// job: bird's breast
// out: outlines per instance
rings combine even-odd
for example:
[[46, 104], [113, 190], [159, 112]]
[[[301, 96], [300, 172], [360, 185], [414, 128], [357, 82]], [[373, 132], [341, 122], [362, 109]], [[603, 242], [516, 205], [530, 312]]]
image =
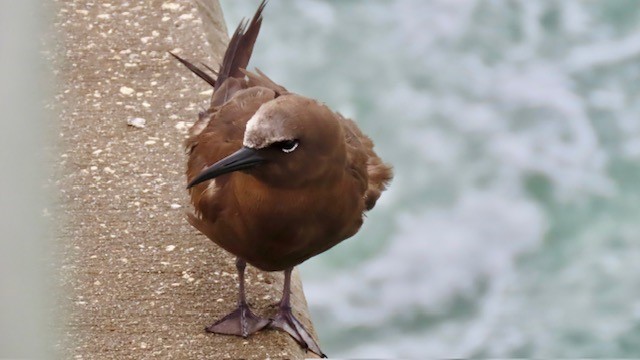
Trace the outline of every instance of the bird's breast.
[[362, 223], [363, 200], [361, 195], [345, 193], [335, 187], [326, 186], [292, 189], [272, 188], [243, 173], [236, 173], [231, 179], [217, 200], [224, 203], [215, 204], [222, 209], [214, 224], [215, 231], [209, 237], [219, 245], [257, 267], [269, 271], [282, 270], [296, 265], [311, 257], [328, 249], [356, 233]]

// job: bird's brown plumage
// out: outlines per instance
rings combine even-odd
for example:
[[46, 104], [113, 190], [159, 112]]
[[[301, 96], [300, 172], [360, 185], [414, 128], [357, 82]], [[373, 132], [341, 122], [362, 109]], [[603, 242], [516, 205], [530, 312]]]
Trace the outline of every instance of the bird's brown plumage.
[[189, 156], [186, 173], [194, 212], [188, 215], [189, 222], [214, 242], [238, 257], [238, 268], [241, 287], [238, 309], [209, 327], [207, 331], [245, 336], [264, 327], [266, 322], [250, 312], [246, 304], [243, 285], [244, 261], [266, 271], [285, 270], [285, 289], [278, 314], [270, 325], [288, 331], [302, 345], [321, 355], [319, 347], [292, 315], [289, 304], [288, 287], [291, 268], [354, 235], [362, 225], [364, 212], [373, 208], [392, 177], [391, 168], [382, 161], [373, 150], [373, 143], [358, 127], [355, 122], [340, 115], [319, 102], [290, 92], [257, 69], [255, 73], [246, 70], [262, 21], [263, 2], [249, 24], [241, 23], [231, 39], [216, 79], [189, 62], [173, 55], [198, 76], [214, 87], [210, 108], [201, 114], [190, 130], [185, 145]]
[[[302, 158], [289, 161], [298, 164], [292, 173], [279, 174], [279, 169], [267, 165], [259, 166], [260, 170], [234, 172], [197, 185], [189, 190], [195, 211], [188, 217], [191, 224], [221, 247], [261, 269], [271, 271], [287, 269], [330, 248], [356, 233], [362, 224], [363, 212], [372, 208], [392, 176], [391, 168], [374, 153], [372, 141], [362, 133], [355, 123], [315, 101], [289, 92], [259, 71], [255, 73], [245, 70], [261, 24], [262, 4], [246, 30], [242, 23], [233, 35], [216, 82], [211, 107], [194, 125], [186, 142], [189, 157], [186, 174], [189, 182], [205, 168], [231, 154], [243, 146], [246, 124], [262, 105], [269, 104], [279, 116], [290, 117], [295, 127], [302, 127], [308, 139], [301, 140], [301, 148], [312, 142], [317, 143], [315, 156], [326, 161], [310, 162]], [[281, 172], [289, 170], [285, 165]], [[331, 128], [322, 134], [325, 127]]]

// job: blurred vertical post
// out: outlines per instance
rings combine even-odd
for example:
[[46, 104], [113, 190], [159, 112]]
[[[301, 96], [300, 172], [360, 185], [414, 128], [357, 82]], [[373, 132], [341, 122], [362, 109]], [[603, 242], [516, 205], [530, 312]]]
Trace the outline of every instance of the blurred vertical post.
[[0, 299], [0, 358], [46, 358], [49, 331], [47, 311], [50, 294], [46, 291], [45, 268], [50, 261], [48, 257], [44, 217], [46, 198], [44, 188], [47, 171], [44, 159], [46, 132], [52, 127], [44, 121], [43, 101], [45, 93], [49, 86], [41, 53], [43, 22], [43, 4], [36, 0], [11, 1], [3, 0], [0, 4], [0, 118], [0, 187], [2, 191], [0, 203], [0, 287], [2, 295]]

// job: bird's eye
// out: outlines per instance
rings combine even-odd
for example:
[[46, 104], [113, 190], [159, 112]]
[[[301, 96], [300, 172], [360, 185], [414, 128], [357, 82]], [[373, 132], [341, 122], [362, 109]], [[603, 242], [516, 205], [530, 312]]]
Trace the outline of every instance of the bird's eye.
[[297, 148], [299, 144], [299, 140], [284, 140], [286, 141], [281, 141], [274, 143], [274, 146], [286, 153], [288, 153], [292, 152]]

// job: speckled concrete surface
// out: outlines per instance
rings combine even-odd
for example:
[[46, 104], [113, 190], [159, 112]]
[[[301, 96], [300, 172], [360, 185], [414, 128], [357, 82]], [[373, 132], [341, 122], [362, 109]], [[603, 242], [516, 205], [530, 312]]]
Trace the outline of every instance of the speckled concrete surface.
[[[189, 209], [183, 174], [185, 159], [182, 147], [186, 127], [209, 102], [211, 90], [167, 55], [168, 50], [213, 64], [219, 62], [226, 39], [210, 46], [205, 39], [201, 18], [195, 5], [187, 1], [125, 1], [103, 2], [58, 0], [53, 23], [59, 37], [50, 54], [59, 84], [54, 103], [60, 115], [59, 135], [60, 145], [58, 180], [61, 227], [58, 235], [62, 262], [62, 311], [66, 312], [64, 334], [58, 345], [61, 358], [90, 359], [201, 359], [296, 359], [306, 356], [287, 334], [268, 330], [246, 339], [204, 333], [204, 327], [234, 308], [236, 297], [235, 260], [189, 226], [183, 213]], [[247, 280], [249, 300], [259, 314], [272, 315], [281, 290], [281, 274], [262, 273], [250, 267]], [[306, 304], [298, 281], [295, 292], [294, 308], [306, 311]], [[212, 31], [224, 31], [219, 23], [205, 26], [211, 38]], [[127, 122], [134, 118], [144, 119], [144, 127], [129, 126]], [[309, 326], [305, 312], [301, 318]]]

